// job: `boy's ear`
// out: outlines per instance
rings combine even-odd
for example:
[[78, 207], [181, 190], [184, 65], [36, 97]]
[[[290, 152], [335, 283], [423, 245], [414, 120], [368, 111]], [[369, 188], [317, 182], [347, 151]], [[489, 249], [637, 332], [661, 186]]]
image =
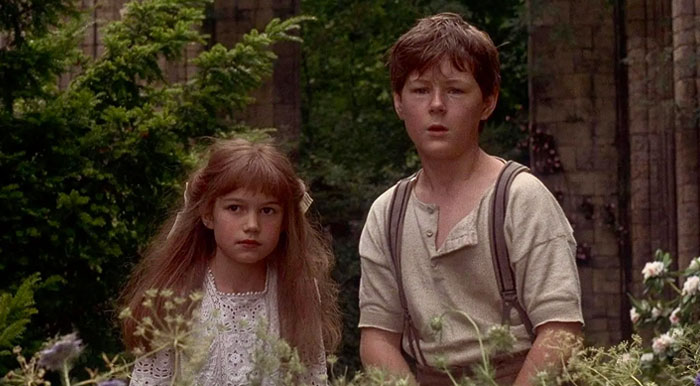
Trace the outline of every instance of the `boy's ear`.
[[497, 102], [499, 94], [499, 90], [495, 90], [491, 95], [484, 98], [484, 106], [481, 117], [480, 117], [482, 121], [488, 119], [495, 109]]
[[394, 108], [396, 112], [399, 119], [403, 120], [403, 108], [402, 104], [401, 95], [398, 93], [394, 91], [393, 93], [392, 91]]

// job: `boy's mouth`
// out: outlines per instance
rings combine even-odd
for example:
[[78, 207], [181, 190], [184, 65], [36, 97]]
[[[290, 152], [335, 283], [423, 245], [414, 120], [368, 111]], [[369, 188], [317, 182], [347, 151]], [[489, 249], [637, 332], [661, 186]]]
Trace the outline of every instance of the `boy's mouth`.
[[428, 129], [429, 132], [439, 133], [440, 132], [445, 132], [449, 130], [445, 127], [445, 126], [437, 124], [435, 124], [428, 127]]

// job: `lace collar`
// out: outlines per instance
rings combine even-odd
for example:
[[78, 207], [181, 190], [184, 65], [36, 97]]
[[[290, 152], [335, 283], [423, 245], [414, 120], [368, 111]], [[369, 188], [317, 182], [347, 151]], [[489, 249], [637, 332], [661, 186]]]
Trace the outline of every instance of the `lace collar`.
[[236, 292], [225, 292], [219, 291], [216, 285], [215, 279], [210, 267], [209, 266], [207, 270], [206, 281], [206, 285], [212, 292], [214, 294], [219, 297], [249, 298], [253, 298], [262, 297], [266, 295], [268, 291], [270, 283], [271, 272], [271, 268], [268, 264], [266, 271], [265, 287], [260, 291]]

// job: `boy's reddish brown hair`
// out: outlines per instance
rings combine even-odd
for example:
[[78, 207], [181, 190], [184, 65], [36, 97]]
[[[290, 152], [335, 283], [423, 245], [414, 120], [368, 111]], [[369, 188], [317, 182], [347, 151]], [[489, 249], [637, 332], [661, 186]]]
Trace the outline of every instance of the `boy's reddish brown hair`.
[[389, 62], [392, 90], [397, 93], [401, 92], [409, 75], [416, 70], [421, 73], [430, 67], [438, 63], [444, 58], [448, 58], [456, 69], [463, 71], [469, 70], [479, 85], [484, 98], [496, 94], [500, 86], [500, 64], [497, 49], [488, 35], [463, 20], [460, 15], [452, 13], [442, 13], [424, 18], [419, 19], [415, 26], [401, 36], [392, 47], [389, 54]]

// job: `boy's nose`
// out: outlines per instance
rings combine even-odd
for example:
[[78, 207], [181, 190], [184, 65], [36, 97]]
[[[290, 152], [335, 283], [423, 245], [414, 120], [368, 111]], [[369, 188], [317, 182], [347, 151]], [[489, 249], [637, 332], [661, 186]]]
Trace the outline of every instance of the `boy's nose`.
[[435, 113], [444, 113], [445, 111], [445, 106], [443, 97], [442, 93], [438, 92], [434, 92], [432, 96], [430, 102], [430, 112]]

